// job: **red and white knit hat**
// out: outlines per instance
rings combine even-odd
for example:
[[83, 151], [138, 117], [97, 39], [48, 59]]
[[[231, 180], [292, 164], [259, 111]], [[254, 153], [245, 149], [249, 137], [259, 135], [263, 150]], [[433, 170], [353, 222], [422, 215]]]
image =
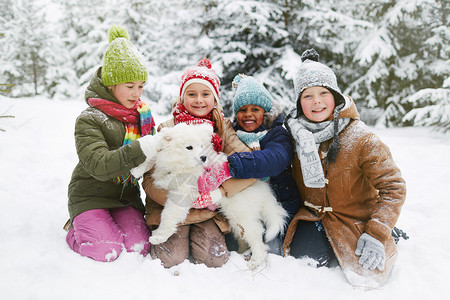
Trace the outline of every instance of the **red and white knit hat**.
[[210, 88], [217, 102], [219, 103], [220, 97], [219, 91], [220, 81], [215, 72], [212, 68], [211, 63], [208, 59], [202, 59], [197, 65], [196, 67], [189, 68], [183, 73], [180, 89], [180, 98], [182, 99], [186, 89], [190, 84], [195, 83], [202, 83]]

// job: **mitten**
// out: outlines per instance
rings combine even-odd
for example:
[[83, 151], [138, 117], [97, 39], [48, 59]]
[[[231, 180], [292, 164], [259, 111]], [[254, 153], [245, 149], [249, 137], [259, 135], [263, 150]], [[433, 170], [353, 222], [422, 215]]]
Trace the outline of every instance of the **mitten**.
[[147, 135], [137, 139], [143, 152], [146, 157], [145, 161], [136, 167], [131, 169], [130, 173], [136, 178], [142, 177], [144, 173], [148, 171], [153, 167], [155, 163], [155, 159], [160, 139], [160, 135]]
[[357, 243], [357, 247], [355, 253], [358, 256], [360, 256], [359, 262], [365, 269], [375, 270], [377, 267], [380, 271], [384, 270], [385, 261], [386, 259], [384, 245], [380, 241], [366, 233], [363, 233], [359, 239]]
[[204, 173], [199, 177], [198, 182], [198, 186], [199, 192], [204, 193], [215, 190], [225, 181], [231, 177], [227, 161], [222, 163], [212, 165], [206, 168]]
[[205, 193], [200, 193], [200, 196], [194, 200], [192, 208], [201, 209], [206, 208], [212, 211], [216, 210], [217, 208], [216, 203], [221, 200], [222, 196], [220, 189], [215, 189], [215, 190]]
[[147, 158], [151, 158], [155, 157], [158, 150], [161, 137], [161, 135], [156, 134], [158, 135], [146, 135], [137, 139], [140, 145], [141, 149]]

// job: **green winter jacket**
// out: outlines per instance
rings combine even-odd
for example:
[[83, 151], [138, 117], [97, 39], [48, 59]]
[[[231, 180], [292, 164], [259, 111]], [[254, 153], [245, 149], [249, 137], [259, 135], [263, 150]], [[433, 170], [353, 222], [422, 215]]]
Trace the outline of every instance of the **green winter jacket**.
[[[139, 186], [132, 187], [114, 184], [115, 177], [127, 174], [130, 170], [143, 162], [146, 158], [140, 147], [139, 142], [135, 141], [128, 145], [122, 146], [125, 134], [125, 127], [122, 122], [105, 114], [96, 108], [88, 107], [77, 118], [75, 126], [75, 134], [76, 148], [79, 161], [73, 172], [68, 191], [68, 208], [71, 222], [79, 214], [85, 211], [93, 209], [132, 206], [144, 212], [144, 207], [141, 199]], [[100, 67], [91, 80], [85, 94], [86, 103], [90, 98], [99, 98], [119, 103], [117, 99], [109, 93], [107, 87], [103, 86], [100, 76]]]

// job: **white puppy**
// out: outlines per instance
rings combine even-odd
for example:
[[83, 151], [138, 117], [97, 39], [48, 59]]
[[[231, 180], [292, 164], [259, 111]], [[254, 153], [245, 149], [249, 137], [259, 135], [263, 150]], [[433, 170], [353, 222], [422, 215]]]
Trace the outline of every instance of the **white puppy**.
[[188, 125], [183, 122], [173, 127], [164, 128], [157, 134], [161, 136], [158, 150], [156, 154], [154, 170], [152, 174], [155, 186], [168, 191], [167, 199], [161, 215], [161, 221], [159, 226], [152, 234], [149, 241], [153, 244], [159, 244], [164, 242], [177, 231], [177, 224], [181, 223], [185, 220], [189, 210], [192, 206], [194, 201], [199, 195], [197, 183], [199, 176], [204, 172], [204, 168], [207, 162], [207, 154], [209, 150], [215, 153], [211, 148], [212, 126], [207, 124], [197, 125]]
[[[189, 210], [192, 206], [194, 201], [199, 195], [197, 184], [198, 177], [203, 173], [205, 166], [226, 161], [226, 155], [215, 153], [211, 141], [213, 132], [211, 125], [193, 125], [179, 124], [174, 127], [161, 129], [159, 148], [156, 154], [153, 176], [155, 185], [168, 191], [168, 197], [161, 215], [161, 222], [150, 238], [150, 243], [157, 244], [165, 242], [177, 229], [177, 225], [185, 220]], [[271, 240], [284, 230], [287, 213], [278, 203], [271, 190], [269, 185], [259, 179], [255, 184], [229, 198], [225, 197], [216, 199], [221, 211], [229, 221], [232, 232], [237, 239], [243, 239], [250, 247], [252, 255], [248, 265], [250, 269], [255, 269], [266, 261], [268, 247], [263, 241], [264, 234], [266, 242]]]

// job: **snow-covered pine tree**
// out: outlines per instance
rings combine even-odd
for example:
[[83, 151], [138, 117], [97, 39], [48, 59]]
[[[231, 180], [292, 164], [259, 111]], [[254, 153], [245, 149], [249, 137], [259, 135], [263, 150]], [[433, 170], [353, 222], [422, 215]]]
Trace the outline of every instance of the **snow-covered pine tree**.
[[12, 1], [8, 0], [3, 2], [2, 8], [0, 11], [0, 53], [3, 53], [0, 56], [0, 77], [1, 91], [7, 91], [9, 94], [11, 91], [6, 84], [11, 84], [12, 86], [12, 81], [15, 76], [18, 76], [18, 72], [16, 70], [12, 61], [8, 60], [9, 54], [11, 50], [12, 52], [14, 46], [9, 43], [7, 38], [8, 34], [12, 29], [13, 25], [12, 21], [14, 16], [12, 5], [13, 5]]
[[6, 81], [19, 88], [12, 89], [10, 96], [26, 96], [42, 94], [46, 90], [45, 83], [45, 76], [48, 69], [48, 56], [50, 44], [50, 29], [45, 21], [45, 16], [44, 7], [37, 5], [36, 1], [27, 1], [20, 0], [16, 1], [5, 1], [5, 12], [2, 13], [2, 22], [4, 33], [4, 37], [2, 40], [2, 63], [0, 66], [0, 73], [5, 74]]
[[47, 68], [44, 81], [45, 81], [46, 92], [51, 98], [64, 99], [72, 98], [77, 94], [80, 84], [73, 65], [69, 50], [67, 46], [69, 42], [66, 36], [62, 35], [61, 18], [61, 8], [56, 5], [49, 0], [45, 1], [40, 3], [46, 3], [46, 15], [47, 17], [45, 21], [50, 31], [49, 33], [48, 46], [43, 49], [43, 53], [46, 58]]
[[[449, 57], [448, 44], [448, 22], [444, 16], [449, 9], [443, 9], [443, 2], [439, 0], [403, 0], [394, 2], [387, 2], [371, 8], [378, 9], [375, 15], [376, 21], [373, 28], [361, 42], [355, 53], [354, 62], [360, 66], [358, 73], [363, 75], [353, 81], [345, 92], [355, 97], [360, 107], [375, 108], [381, 108], [383, 113], [377, 124], [390, 125], [400, 124], [405, 113], [412, 109], [410, 100], [402, 100], [424, 88], [439, 88], [448, 76], [450, 68]], [[436, 44], [443, 45], [443, 49], [436, 48]]]
[[[95, 70], [101, 65], [103, 53], [108, 44], [107, 34], [110, 24], [104, 22], [105, 16], [112, 9], [106, 6], [106, 1], [100, 0], [87, 0], [73, 1], [53, 0], [62, 5], [62, 11], [65, 15], [62, 19], [62, 35], [66, 40], [66, 45], [69, 50], [75, 72], [80, 81], [79, 98], [82, 98], [84, 90]], [[114, 3], [110, 3], [112, 8]]]
[[445, 132], [450, 130], [450, 86], [445, 86], [442, 88], [436, 88], [438, 89], [429, 88], [421, 90], [402, 100], [401, 104], [405, 106], [408, 105], [413, 107], [401, 120], [404, 126], [434, 126]]
[[152, 0], [147, 2], [149, 7], [142, 30], [142, 35], [139, 39], [139, 48], [146, 57], [149, 63], [149, 69], [150, 77], [144, 92], [145, 96], [155, 102], [151, 109], [161, 114], [169, 113], [176, 98], [178, 96], [182, 73], [187, 67], [195, 65], [199, 60], [207, 56], [208, 51], [204, 52], [204, 48], [201, 40], [202, 34], [202, 28], [199, 24], [206, 6], [208, 5], [207, 1], [191, 0], [176, 0], [164, 1]]
[[[215, 1], [216, 6], [212, 6], [210, 10], [205, 14], [206, 18], [203, 23], [208, 25], [204, 27], [205, 38], [211, 46], [210, 55], [222, 80], [222, 102], [226, 114], [230, 114], [233, 94], [231, 83], [236, 74], [244, 73], [255, 77], [265, 85], [276, 99], [286, 98], [286, 82], [279, 70], [288, 65], [279, 62], [282, 57], [293, 53], [288, 47], [288, 32], [284, 29], [283, 10], [279, 5], [265, 1], [225, 1]], [[282, 103], [287, 102], [283, 99]]]
[[401, 119], [402, 125], [410, 126], [435, 126], [445, 132], [450, 130], [450, 28], [449, 24], [450, 2], [443, 0], [438, 0], [434, 11], [441, 13], [429, 19], [431, 24], [430, 29], [423, 44], [422, 51], [419, 53], [424, 61], [422, 68], [423, 72], [423, 77], [434, 78], [438, 83], [441, 78], [443, 81], [442, 87], [434, 88], [424, 88], [400, 101], [401, 105], [409, 112]]

